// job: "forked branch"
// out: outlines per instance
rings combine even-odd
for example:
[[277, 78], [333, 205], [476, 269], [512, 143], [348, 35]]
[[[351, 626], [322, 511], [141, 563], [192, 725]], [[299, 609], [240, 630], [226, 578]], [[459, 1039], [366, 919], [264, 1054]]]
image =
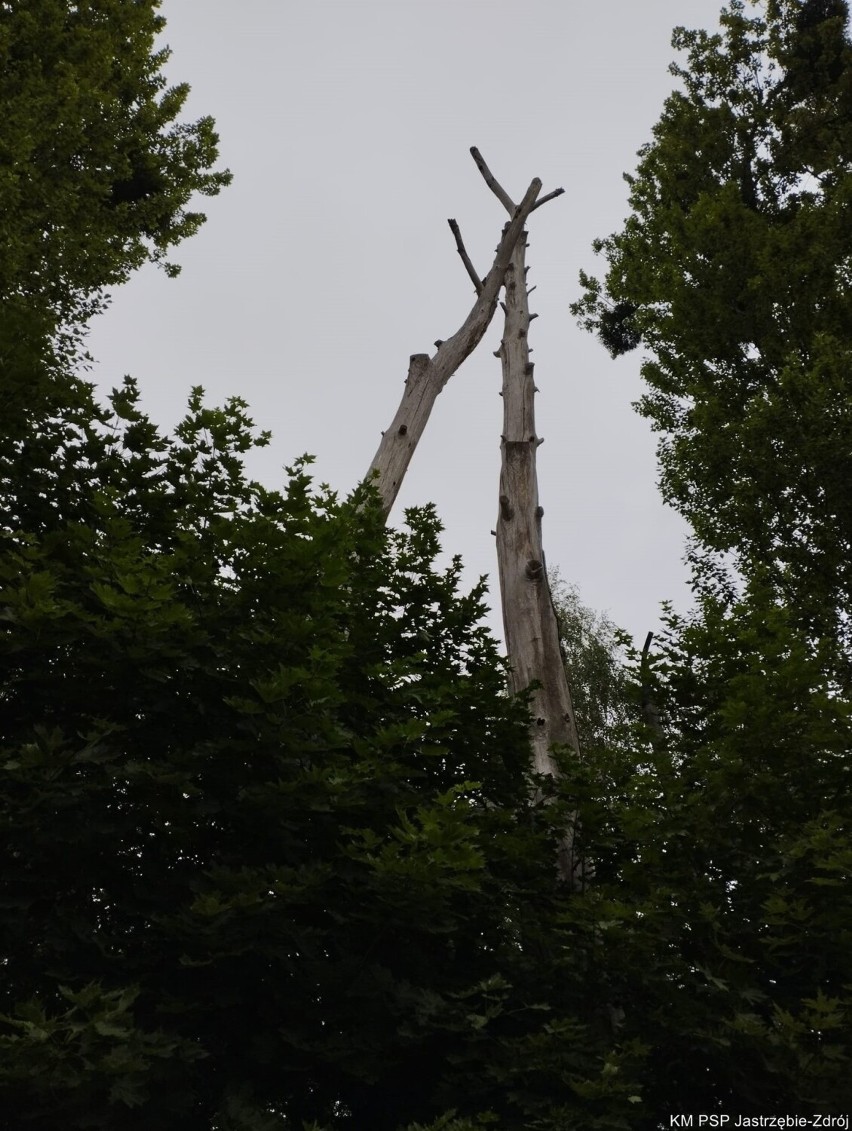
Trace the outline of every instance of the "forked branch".
[[[514, 213], [515, 206], [511, 198], [496, 179], [487, 165], [477, 147], [471, 147], [470, 152], [487, 185], [502, 203], [510, 215]], [[531, 212], [564, 193], [564, 189], [560, 187], [554, 190], [537, 200], [530, 210]]]
[[[376, 479], [385, 517], [390, 513], [413, 453], [422, 435], [438, 394], [483, 337], [494, 315], [498, 297], [514, 250], [541, 189], [541, 180], [534, 178], [520, 204], [510, 209], [512, 218], [504, 228], [491, 268], [484, 280], [479, 281], [476, 300], [463, 324], [450, 339], [441, 341], [433, 358], [423, 354], [413, 355], [401, 402], [391, 425], [384, 433], [368, 472]], [[476, 274], [468, 258], [468, 273], [475, 279]]]

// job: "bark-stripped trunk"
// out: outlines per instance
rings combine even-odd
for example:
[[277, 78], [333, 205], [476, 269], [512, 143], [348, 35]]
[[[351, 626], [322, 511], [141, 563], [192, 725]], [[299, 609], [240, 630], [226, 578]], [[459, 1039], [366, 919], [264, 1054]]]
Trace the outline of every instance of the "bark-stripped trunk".
[[[534, 681], [541, 685], [532, 698], [531, 751], [533, 768], [541, 774], [556, 776], [558, 770], [550, 749], [555, 745], [567, 745], [579, 753], [578, 739], [543, 554], [535, 453], [540, 442], [535, 431], [533, 367], [529, 360], [528, 332], [531, 319], [525, 277], [526, 219], [533, 210], [564, 191], [557, 190], [537, 200], [542, 183], [534, 178], [520, 205], [516, 206], [491, 174], [476, 148], [470, 150], [488, 186], [505, 206], [511, 218], [502, 235], [491, 270], [483, 281], [479, 278], [465, 250], [457, 224], [450, 220], [458, 251], [479, 296], [465, 322], [452, 338], [438, 343], [436, 355], [413, 354], [402, 400], [392, 423], [384, 435], [368, 472], [377, 482], [385, 516], [389, 514], [438, 394], [483, 336], [493, 316], [500, 290], [506, 283], [505, 326], [500, 350], [503, 372], [504, 423], [497, 544], [503, 616], [513, 692], [525, 691]], [[582, 879], [582, 867], [573, 852], [573, 837], [569, 833], [561, 847], [558, 864], [560, 878], [576, 886]]]
[[389, 428], [384, 434], [367, 473], [375, 476], [385, 517], [389, 515], [414, 451], [422, 435], [438, 394], [480, 341], [491, 322], [511, 257], [541, 188], [541, 181], [536, 178], [531, 183], [520, 205], [510, 210], [511, 219], [504, 229], [491, 269], [483, 281], [477, 278], [463, 250], [455, 221], [449, 221], [457, 239], [457, 244], [477, 290], [476, 302], [459, 330], [448, 340], [436, 342], [437, 351], [431, 359], [427, 354], [412, 354], [401, 403]]
[[541, 685], [532, 695], [532, 739], [533, 765], [540, 774], [555, 774], [556, 769], [549, 749], [555, 744], [567, 745], [580, 752], [567, 678], [559, 644], [558, 628], [544, 561], [537, 477], [537, 449], [541, 442], [536, 432], [534, 408], [535, 388], [528, 341], [530, 318], [525, 277], [525, 238], [517, 243], [506, 278], [505, 324], [500, 349], [504, 414], [498, 517], [496, 531], [499, 575], [506, 646], [512, 668], [511, 689], [518, 693], [537, 680]]
[[[510, 688], [517, 693], [538, 682], [531, 700], [531, 750], [534, 770], [555, 777], [559, 771], [552, 754], [553, 746], [569, 746], [579, 756], [579, 742], [567, 678], [559, 642], [558, 626], [545, 565], [541, 528], [543, 509], [539, 502], [537, 476], [537, 450], [542, 441], [536, 433], [534, 367], [530, 360], [529, 331], [531, 320], [526, 282], [526, 234], [517, 242], [505, 277], [504, 330], [498, 353], [502, 362], [504, 421], [501, 442], [501, 467], [496, 538], [505, 640], [511, 669]], [[560, 878], [575, 887], [581, 886], [590, 873], [574, 851], [574, 829], [569, 829], [562, 843], [557, 864]], [[511, 214], [516, 210], [512, 200], [494, 178], [476, 148], [472, 154], [487, 184]]]
[[[537, 681], [538, 687], [532, 692], [530, 739], [533, 767], [538, 773], [557, 777], [559, 772], [552, 754], [553, 745], [570, 746], [579, 756], [579, 743], [570, 692], [560, 646], [557, 620], [545, 565], [541, 527], [543, 512], [538, 496], [537, 450], [542, 441], [536, 433], [534, 408], [535, 386], [528, 341], [530, 321], [525, 264], [526, 241], [524, 236], [517, 245], [507, 272], [504, 332], [500, 347], [504, 410], [498, 514], [496, 536], [505, 641], [511, 670], [510, 689], [517, 694]], [[575, 852], [573, 823], [560, 844], [556, 868], [562, 882], [580, 889], [589, 873]]]

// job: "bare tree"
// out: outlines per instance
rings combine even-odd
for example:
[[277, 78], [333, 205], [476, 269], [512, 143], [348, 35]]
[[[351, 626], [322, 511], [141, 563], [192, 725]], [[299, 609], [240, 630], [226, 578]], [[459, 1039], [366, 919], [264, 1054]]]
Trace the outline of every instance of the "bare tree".
[[[535, 684], [531, 700], [531, 745], [533, 768], [541, 774], [556, 777], [559, 770], [553, 755], [553, 746], [570, 747], [579, 756], [579, 741], [568, 682], [559, 641], [559, 630], [545, 563], [541, 525], [543, 510], [539, 502], [537, 474], [537, 449], [543, 441], [536, 432], [534, 366], [530, 359], [529, 328], [535, 315], [530, 315], [526, 260], [526, 232], [515, 245], [505, 277], [504, 330], [497, 356], [501, 359], [504, 417], [501, 441], [501, 466], [496, 536], [505, 641], [511, 669], [510, 688], [518, 693]], [[558, 863], [561, 879], [579, 887], [585, 873], [581, 861], [575, 857], [573, 832], [569, 831], [562, 843]], [[477, 148], [470, 151], [487, 184], [511, 215], [517, 212], [514, 203], [490, 171]], [[537, 203], [543, 203], [562, 192], [558, 189]]]
[[[536, 433], [534, 367], [530, 359], [529, 328], [534, 315], [530, 315], [526, 279], [526, 232], [515, 245], [505, 277], [504, 330], [498, 353], [502, 367], [503, 424], [498, 518], [496, 532], [499, 575], [506, 646], [512, 669], [512, 690], [521, 692], [536, 680], [540, 685], [532, 698], [533, 728], [531, 737], [534, 766], [539, 773], [555, 774], [551, 749], [555, 744], [570, 746], [579, 754], [579, 745], [567, 679], [559, 645], [558, 626], [544, 560], [541, 529], [543, 510], [539, 503], [537, 476], [537, 450], [542, 441]], [[513, 202], [488, 169], [477, 149], [470, 150], [488, 186], [512, 215], [517, 211]]]
[[[495, 311], [500, 289], [505, 285], [504, 330], [498, 355], [502, 361], [504, 414], [498, 522], [496, 531], [500, 587], [507, 651], [511, 668], [510, 691], [521, 692], [536, 684], [532, 694], [531, 749], [533, 767], [538, 773], [555, 777], [559, 771], [551, 749], [556, 745], [570, 747], [579, 755], [579, 743], [542, 547], [541, 522], [543, 512], [538, 499], [536, 452], [541, 441], [535, 431], [533, 366], [529, 356], [528, 332], [531, 321], [526, 283], [526, 221], [531, 211], [564, 192], [560, 188], [539, 199], [541, 180], [534, 179], [517, 207], [489, 170], [475, 146], [470, 151], [488, 187], [495, 193], [510, 215], [488, 275], [481, 281], [466, 250], [456, 220], [449, 220], [459, 253], [478, 296], [464, 324], [450, 340], [436, 343], [436, 355], [413, 354], [402, 400], [389, 430], [383, 436], [370, 470], [376, 477], [386, 516], [390, 512], [414, 450], [424, 430], [437, 395], [482, 338]], [[559, 871], [562, 879], [577, 885], [582, 871], [573, 851], [573, 836], [568, 835], [560, 850]]]
[[[477, 293], [477, 298], [467, 317], [457, 332], [447, 340], [436, 342], [436, 353], [431, 357], [427, 354], [412, 354], [401, 401], [390, 427], [384, 432], [368, 473], [375, 477], [386, 517], [390, 513], [414, 451], [422, 435], [437, 397], [449, 380], [483, 337], [493, 317], [506, 272], [528, 216], [534, 206], [542, 185], [537, 177], [531, 182], [523, 199], [504, 228], [491, 269], [484, 279], [479, 279], [465, 253], [463, 257]], [[456, 221], [449, 220], [453, 233], [459, 233]], [[457, 234], [457, 246], [463, 250], [460, 238]]]

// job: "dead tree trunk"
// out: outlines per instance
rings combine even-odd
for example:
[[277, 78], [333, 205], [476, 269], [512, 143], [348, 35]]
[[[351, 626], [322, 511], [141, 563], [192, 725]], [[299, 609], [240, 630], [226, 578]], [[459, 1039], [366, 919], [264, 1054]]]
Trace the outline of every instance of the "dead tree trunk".
[[[559, 643], [558, 627], [545, 565], [541, 527], [543, 509], [539, 504], [537, 476], [537, 449], [543, 441], [536, 433], [534, 367], [530, 360], [529, 327], [534, 315], [530, 315], [526, 279], [526, 232], [516, 244], [505, 277], [504, 330], [498, 354], [502, 368], [503, 425], [498, 517], [496, 531], [499, 576], [506, 647], [511, 668], [511, 690], [521, 692], [537, 681], [538, 686], [532, 696], [531, 748], [534, 769], [541, 774], [556, 776], [558, 771], [552, 753], [553, 745], [568, 746], [579, 755], [579, 743], [567, 677]], [[578, 863], [574, 858], [572, 837], [567, 839], [560, 854], [559, 869], [563, 879], [576, 884], [580, 880]], [[490, 172], [477, 149], [470, 150], [487, 184], [511, 214], [515, 213], [515, 205]]]
[[[553, 745], [566, 745], [580, 752], [567, 678], [559, 646], [558, 629], [544, 561], [541, 534], [542, 509], [538, 501], [536, 453], [540, 441], [535, 432], [533, 367], [529, 359], [528, 333], [531, 320], [525, 277], [526, 219], [533, 210], [564, 191], [560, 188], [539, 199], [541, 181], [534, 178], [518, 207], [495, 180], [476, 148], [470, 150], [482, 175], [510, 215], [488, 275], [481, 281], [464, 247], [457, 223], [450, 220], [458, 251], [477, 292], [476, 301], [463, 325], [450, 340], [436, 342], [436, 355], [412, 355], [405, 390], [394, 420], [382, 439], [368, 472], [377, 483], [385, 516], [389, 514], [438, 394], [483, 336], [493, 316], [500, 291], [505, 283], [505, 328], [499, 352], [503, 370], [504, 428], [501, 447], [500, 510], [496, 532], [500, 583], [507, 651], [512, 671], [510, 691], [522, 692], [535, 682], [540, 685], [532, 697], [531, 751], [534, 770], [555, 777], [558, 771], [552, 752]], [[572, 836], [567, 836], [560, 851], [559, 872], [564, 881], [577, 885], [583, 869], [574, 856]]]
[[484, 280], [479, 280], [464, 250], [455, 220], [448, 221], [456, 237], [458, 247], [477, 292], [477, 299], [463, 324], [450, 339], [436, 342], [437, 351], [431, 359], [428, 354], [411, 355], [404, 393], [396, 414], [388, 430], [384, 433], [367, 475], [375, 477], [385, 516], [389, 515], [414, 451], [423, 433], [438, 394], [480, 341], [491, 322], [511, 257], [541, 189], [541, 181], [536, 178], [531, 183], [520, 205], [510, 211], [511, 219], [505, 227], [491, 268]]
[[[529, 344], [530, 315], [526, 282], [526, 232], [516, 245], [505, 277], [504, 332], [498, 354], [501, 360], [504, 416], [498, 518], [496, 531], [499, 574], [506, 645], [512, 668], [512, 690], [521, 691], [537, 680], [541, 686], [533, 695], [533, 764], [539, 773], [555, 774], [550, 748], [556, 744], [569, 746], [579, 753], [579, 745], [565, 669], [559, 645], [558, 627], [544, 562], [541, 528], [543, 509], [539, 503], [537, 477], [537, 449], [543, 441], [536, 433], [534, 403], [536, 393]], [[476, 149], [471, 151], [487, 183], [511, 214], [516, 206], [493, 177]]]
[[500, 349], [504, 419], [501, 447], [499, 510], [496, 529], [498, 564], [506, 645], [512, 668], [512, 689], [517, 692], [537, 681], [541, 684], [531, 699], [534, 723], [531, 739], [535, 769], [541, 773], [555, 773], [550, 748], [555, 744], [572, 746], [579, 754], [579, 744], [544, 557], [541, 526], [543, 510], [539, 502], [537, 475], [537, 449], [542, 441], [536, 431], [534, 409], [534, 367], [529, 357], [528, 336], [530, 318], [525, 280], [525, 241], [516, 244], [506, 281], [505, 324]]

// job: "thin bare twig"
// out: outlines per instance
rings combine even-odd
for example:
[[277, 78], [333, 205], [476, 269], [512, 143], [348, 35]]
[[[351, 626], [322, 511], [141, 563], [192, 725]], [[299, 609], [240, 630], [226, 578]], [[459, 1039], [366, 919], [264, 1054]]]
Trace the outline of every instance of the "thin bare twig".
[[539, 207], [551, 200], [561, 195], [566, 191], [560, 187], [545, 195], [533, 205], [532, 211], [536, 210]]
[[455, 219], [449, 219], [448, 223], [455, 238], [457, 250], [474, 285], [477, 295], [482, 292], [482, 279], [478, 276], [465, 248], [461, 235], [459, 225]]
[[472, 156], [487, 185], [502, 203], [511, 216], [516, 210], [515, 204], [493, 175], [482, 157], [478, 149], [474, 145], [470, 150]]
[[[476, 164], [486, 183], [511, 215], [515, 212], [515, 206], [512, 200], [493, 175], [476, 147], [471, 147], [470, 151]], [[533, 211], [549, 201], [563, 194], [565, 190], [561, 188], [557, 188], [537, 201], [529, 211]]]

